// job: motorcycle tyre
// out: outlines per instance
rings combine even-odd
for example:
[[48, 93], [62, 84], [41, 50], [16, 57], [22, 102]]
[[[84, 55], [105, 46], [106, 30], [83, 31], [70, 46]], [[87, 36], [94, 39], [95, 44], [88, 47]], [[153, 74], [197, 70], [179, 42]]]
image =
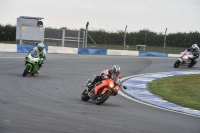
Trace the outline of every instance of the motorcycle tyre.
[[84, 101], [87, 101], [91, 98], [88, 96], [88, 92], [87, 94], [84, 93], [88, 90], [85, 89], [81, 95], [81, 99]]
[[194, 63], [193, 63], [188, 66], [189, 68], [193, 67], [196, 63], [195, 61]]
[[28, 65], [27, 65], [24, 70], [23, 75], [24, 78], [27, 74], [30, 68]]
[[178, 68], [180, 65], [180, 61], [178, 59], [174, 64], [174, 68]]
[[[106, 100], [110, 97], [111, 93], [110, 91], [107, 91], [103, 97], [103, 99], [102, 97], [99, 101], [98, 99], [99, 95], [97, 98], [97, 100], [96, 104], [99, 105], [103, 104]], [[101, 95], [101, 94], [100, 93], [100, 95]]]

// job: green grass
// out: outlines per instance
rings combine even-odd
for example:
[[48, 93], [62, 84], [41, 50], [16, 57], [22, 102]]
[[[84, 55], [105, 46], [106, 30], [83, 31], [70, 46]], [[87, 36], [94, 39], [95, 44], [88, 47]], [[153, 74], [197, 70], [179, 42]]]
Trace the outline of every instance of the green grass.
[[153, 81], [154, 82], [150, 83], [149, 87], [152, 92], [153, 93], [160, 96], [164, 99], [171, 102], [178, 104], [182, 106], [191, 108], [195, 109], [200, 110], [200, 74], [191, 74], [193, 75], [176, 76], [172, 77], [168, 77]]

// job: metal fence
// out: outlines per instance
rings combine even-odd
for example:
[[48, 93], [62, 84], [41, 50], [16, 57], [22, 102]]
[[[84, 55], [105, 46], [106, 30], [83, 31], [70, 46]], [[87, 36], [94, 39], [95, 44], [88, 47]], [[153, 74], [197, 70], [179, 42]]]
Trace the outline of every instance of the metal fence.
[[[162, 36], [164, 37], [160, 39], [163, 40], [160, 44], [156, 44], [153, 46], [148, 45], [151, 41], [152, 39], [150, 35], [148, 35], [148, 32], [142, 33], [141, 32], [142, 39], [137, 36], [131, 35], [130, 36], [130, 32], [135, 32], [133, 31], [127, 31], [129, 35], [128, 37], [126, 34], [126, 27], [124, 31], [122, 30], [107, 30], [101, 29], [102, 32], [100, 32], [101, 40], [104, 40], [100, 42], [99, 41], [99, 40], [95, 38], [95, 36], [91, 35], [88, 37], [88, 41], [87, 48], [106, 49], [124, 50], [143, 51], [156, 52], [165, 53], [178, 54], [186, 49], [188, 47], [171, 47], [164, 41], [168, 38], [166, 37], [165, 39], [165, 35]], [[116, 41], [112, 41], [117, 43], [108, 43], [111, 42], [110, 40], [114, 40], [113, 39], [112, 33], [117, 33], [117, 37], [115, 37]], [[88, 32], [89, 30], [89, 35], [90, 33], [90, 31], [98, 31], [98, 29], [93, 28], [89, 27]], [[91, 40], [92, 38], [93, 40], [93, 41]], [[186, 41], [185, 43], [187, 43]], [[129, 43], [130, 42], [132, 43]]]
[[[148, 32], [144, 33], [144, 37], [143, 40], [137, 40], [137, 36], [126, 36], [126, 32], [121, 30], [121, 31], [118, 35], [117, 39], [117, 43], [114, 43], [110, 44], [109, 41], [113, 38], [111, 33], [108, 37], [108, 33], [119, 32], [117, 31], [113, 31], [105, 30], [105, 32], [102, 32], [101, 35], [90, 35], [90, 31], [98, 29], [88, 28], [87, 38], [85, 38], [86, 34], [85, 30], [78, 30], [58, 29], [50, 29], [46, 28], [45, 31], [45, 37], [44, 41], [45, 45], [52, 46], [68, 47], [81, 48], [102, 49], [107, 49], [124, 50], [143, 51], [158, 52], [165, 53], [178, 54], [186, 49], [186, 47], [169, 47], [167, 43], [166, 46], [161, 46], [154, 45], [156, 46], [149, 46], [148, 44], [150, 40], [151, 42], [151, 36], [148, 36]], [[134, 44], [129, 44], [127, 40], [134, 40]], [[101, 39], [97, 39], [96, 40], [95, 36], [101, 36]], [[164, 44], [164, 36], [163, 37], [163, 43], [162, 45]], [[87, 42], [85, 46], [84, 43]], [[101, 44], [100, 41], [98, 40], [101, 40]], [[103, 39], [103, 44], [102, 42]]]
[[45, 30], [45, 34], [44, 37], [45, 35], [44, 41], [45, 45], [52, 46], [69, 47], [82, 48], [84, 43], [85, 33], [85, 31], [83, 30], [75, 30], [59, 29], [50, 29], [46, 28]]

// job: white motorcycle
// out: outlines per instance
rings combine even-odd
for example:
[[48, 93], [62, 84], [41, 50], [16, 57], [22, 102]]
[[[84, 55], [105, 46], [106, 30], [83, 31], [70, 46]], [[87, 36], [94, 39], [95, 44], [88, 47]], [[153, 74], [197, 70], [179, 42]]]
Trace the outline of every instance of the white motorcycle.
[[193, 63], [191, 59], [188, 58], [193, 58], [193, 54], [190, 52], [186, 50], [186, 51], [180, 53], [180, 57], [174, 64], [174, 68], [178, 68], [180, 66], [185, 66], [192, 67], [197, 63], [198, 59], [195, 59]]

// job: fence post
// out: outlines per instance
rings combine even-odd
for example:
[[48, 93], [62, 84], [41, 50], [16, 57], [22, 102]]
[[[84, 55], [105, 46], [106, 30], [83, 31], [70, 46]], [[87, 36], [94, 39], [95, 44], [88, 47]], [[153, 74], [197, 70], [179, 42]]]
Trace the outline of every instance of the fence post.
[[167, 28], [166, 28], [164, 40], [164, 53], [165, 53], [166, 41], [166, 36]]
[[78, 36], [78, 49], [79, 47], [80, 35], [80, 31], [79, 29]]
[[106, 47], [107, 43], [106, 45], [107, 41], [106, 43], [107, 35], [107, 28], [108, 24], [106, 25], [105, 34], [106, 32], [105, 37], [105, 49]]
[[82, 48], [85, 48], [84, 44], [85, 42], [85, 31], [83, 31], [83, 39]]
[[65, 41], [65, 29], [63, 29], [62, 38], [62, 47], [64, 47]]
[[146, 29], [145, 40], [145, 46], [146, 44], [147, 35], [147, 31]]
[[124, 39], [124, 50], [128, 49], [126, 47], [126, 34], [127, 24], [125, 28]]
[[[18, 43], [22, 44], [22, 31], [21, 29], [20, 31], [20, 42]], [[22, 29], [22, 26], [20, 28]], [[22, 25], [22, 21], [21, 24]]]
[[87, 48], [87, 38], [88, 28], [89, 22], [87, 22], [86, 27], [85, 42], [84, 48]]

